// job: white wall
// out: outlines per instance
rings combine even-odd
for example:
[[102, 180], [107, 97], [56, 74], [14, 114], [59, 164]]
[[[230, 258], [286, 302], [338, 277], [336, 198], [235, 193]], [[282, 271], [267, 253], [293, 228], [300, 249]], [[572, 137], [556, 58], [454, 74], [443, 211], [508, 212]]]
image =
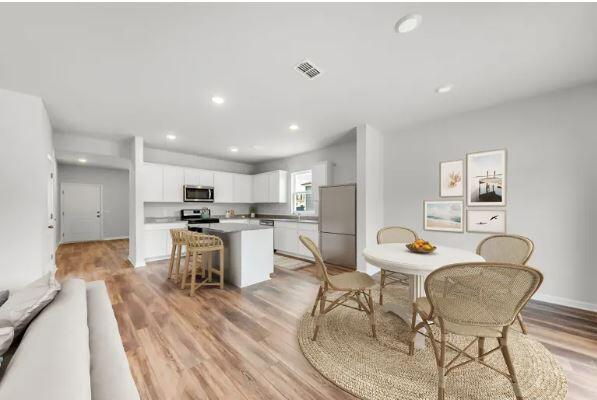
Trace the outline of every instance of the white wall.
[[370, 264], [366, 263], [362, 252], [368, 246], [376, 244], [377, 233], [384, 225], [384, 206], [383, 202], [384, 190], [384, 139], [380, 132], [366, 124], [356, 127], [357, 147], [357, 269], [372, 275], [380, 270]]
[[54, 133], [53, 138], [56, 157], [59, 163], [64, 164], [73, 164], [78, 165], [78, 158], [85, 158], [87, 161], [86, 165], [116, 169], [130, 169], [129, 140], [117, 140], [101, 139], [70, 134], [61, 132], [63, 133]]
[[144, 162], [167, 164], [181, 166], [219, 171], [252, 174], [254, 168], [251, 164], [211, 158], [171, 151], [144, 147]]
[[51, 126], [43, 103], [40, 98], [0, 89], [0, 182], [0, 287], [16, 287], [29, 283], [54, 267], [55, 230], [49, 229], [49, 204], [47, 198], [48, 183], [54, 164]]
[[544, 272], [545, 280], [539, 294], [538, 299], [581, 307], [597, 309], [597, 269], [595, 265], [595, 244], [597, 240], [597, 168], [595, 164], [597, 145], [597, 84], [541, 96], [464, 114], [403, 131], [385, 135], [385, 223], [409, 226], [420, 232], [424, 238], [440, 244], [474, 250], [477, 244], [485, 235], [473, 233], [444, 233], [422, 231], [423, 200], [439, 199], [438, 173], [440, 160], [464, 159], [467, 152], [506, 148], [508, 161], [507, 170], [507, 232], [528, 236], [535, 242], [536, 250], [529, 263]]
[[[320, 161], [328, 161], [332, 170], [331, 175], [332, 181], [328, 184], [335, 184], [356, 183], [356, 140], [346, 142], [342, 143], [306, 153], [287, 158], [269, 161], [255, 165], [255, 173], [266, 172], [276, 170], [286, 170], [290, 173], [302, 170], [309, 169]], [[282, 204], [258, 204], [257, 207], [258, 212], [264, 214], [289, 214], [291, 210], [290, 202]], [[288, 186], [291, 180], [289, 174]]]
[[128, 237], [129, 193], [129, 171], [125, 170], [73, 165], [63, 164], [59, 164], [57, 174], [59, 183], [75, 183], [98, 184], [102, 184], [103, 228], [103, 239]]

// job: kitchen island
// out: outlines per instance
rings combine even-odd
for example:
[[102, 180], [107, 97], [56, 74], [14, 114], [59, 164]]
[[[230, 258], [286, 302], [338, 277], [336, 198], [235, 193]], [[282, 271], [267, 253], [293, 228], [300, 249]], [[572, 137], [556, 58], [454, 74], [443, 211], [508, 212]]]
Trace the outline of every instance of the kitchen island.
[[225, 281], [241, 288], [268, 280], [273, 272], [273, 228], [268, 226], [236, 223], [215, 223], [203, 228], [203, 233], [219, 236], [223, 241], [225, 249], [225, 260], [224, 271]]

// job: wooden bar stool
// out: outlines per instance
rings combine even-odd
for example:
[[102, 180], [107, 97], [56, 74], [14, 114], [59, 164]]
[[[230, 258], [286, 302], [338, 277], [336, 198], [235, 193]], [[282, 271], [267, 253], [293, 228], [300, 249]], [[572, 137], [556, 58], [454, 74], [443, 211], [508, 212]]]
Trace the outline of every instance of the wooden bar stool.
[[[168, 279], [177, 282], [180, 278], [180, 266], [183, 246], [186, 246], [186, 235], [191, 232], [184, 228], [180, 228], [176, 229], [171, 229], [170, 231], [172, 246], [171, 250], [171, 254], [169, 262]], [[176, 270], [174, 275], [174, 268], [176, 265]]]
[[[196, 290], [203, 286], [218, 286], [222, 290], [224, 286], [224, 246], [220, 237], [198, 233], [191, 233], [186, 236], [187, 255], [185, 263], [185, 270], [181, 282], [181, 289], [185, 289], [187, 285], [186, 280], [190, 272], [190, 296], [193, 296]], [[213, 255], [219, 251], [219, 265], [216, 270], [213, 265]], [[196, 279], [198, 270], [200, 272], [202, 279], [199, 283]], [[216, 282], [212, 278], [213, 273], [218, 274], [219, 278]], [[203, 266], [203, 261], [207, 264]]]

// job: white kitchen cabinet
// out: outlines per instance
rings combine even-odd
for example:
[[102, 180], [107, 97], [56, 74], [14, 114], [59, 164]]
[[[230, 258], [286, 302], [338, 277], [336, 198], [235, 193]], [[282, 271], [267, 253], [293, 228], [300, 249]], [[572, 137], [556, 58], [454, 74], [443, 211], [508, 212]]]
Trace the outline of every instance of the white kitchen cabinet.
[[288, 184], [286, 171], [277, 170], [277, 171], [268, 172], [268, 203], [286, 203], [287, 201]]
[[319, 247], [319, 238], [318, 225], [309, 223], [299, 223], [297, 231], [296, 239], [298, 243], [298, 248], [297, 250], [298, 254], [304, 257], [312, 258], [312, 254], [302, 243], [299, 238], [302, 235], [307, 237], [310, 239]]
[[214, 172], [214, 202], [219, 203], [234, 203], [234, 176], [232, 173], [222, 172]]
[[204, 170], [203, 169], [185, 168], [184, 171], [184, 185], [203, 186], [214, 187], [214, 171]]
[[234, 203], [251, 203], [253, 200], [253, 180], [251, 175], [239, 174], [234, 174], [233, 176], [234, 180], [233, 184], [234, 190]]
[[269, 178], [266, 172], [261, 174], [253, 175], [253, 202], [258, 203], [264, 203], [268, 202], [269, 190]]
[[146, 228], [144, 238], [144, 247], [145, 251], [144, 256], [145, 259], [155, 259], [164, 256], [168, 253], [167, 248], [167, 237], [170, 231], [161, 229], [159, 230], [147, 230]]
[[143, 194], [143, 201], [148, 202], [159, 202], [163, 201], [163, 173], [164, 167], [161, 165], [145, 163], [142, 170]]
[[319, 233], [318, 224], [312, 223], [285, 221], [274, 221], [274, 246], [275, 250], [304, 258], [313, 259], [311, 252], [303, 245], [299, 238], [302, 235], [306, 236], [312, 240], [319, 247]]
[[163, 168], [163, 202], [183, 202], [184, 171], [184, 169], [180, 167], [166, 165]]
[[275, 249], [283, 252], [296, 254], [298, 247], [297, 240], [296, 229], [283, 227], [274, 227], [274, 241]]

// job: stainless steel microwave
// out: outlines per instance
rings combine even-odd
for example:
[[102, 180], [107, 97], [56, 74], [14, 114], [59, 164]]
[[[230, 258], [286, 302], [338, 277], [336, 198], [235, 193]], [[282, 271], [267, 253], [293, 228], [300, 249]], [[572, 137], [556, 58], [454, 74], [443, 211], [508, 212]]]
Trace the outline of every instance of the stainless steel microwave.
[[202, 186], [184, 185], [183, 192], [184, 202], [214, 202], [214, 188], [212, 187]]

